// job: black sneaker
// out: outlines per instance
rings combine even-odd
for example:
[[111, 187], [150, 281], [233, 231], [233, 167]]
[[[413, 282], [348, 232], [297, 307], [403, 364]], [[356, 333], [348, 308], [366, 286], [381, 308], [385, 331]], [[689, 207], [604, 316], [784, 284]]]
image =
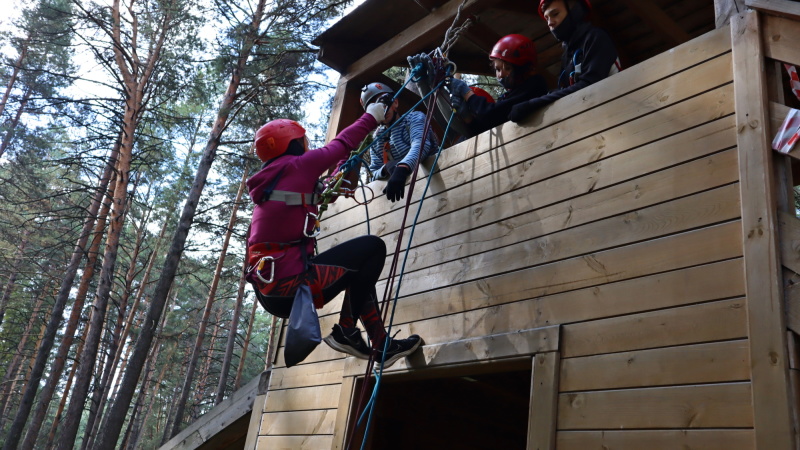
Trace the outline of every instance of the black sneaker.
[[332, 333], [323, 339], [325, 343], [335, 350], [346, 353], [361, 359], [368, 359], [371, 353], [371, 349], [365, 342], [362, 337], [360, 330], [357, 328], [344, 328], [339, 324], [334, 324]]
[[[421, 345], [422, 341], [421, 337], [415, 334], [405, 339], [396, 339], [386, 336], [389, 341], [385, 353], [384, 368], [388, 368], [398, 360], [411, 354]], [[378, 366], [384, 357], [383, 346], [378, 349], [375, 361]]]

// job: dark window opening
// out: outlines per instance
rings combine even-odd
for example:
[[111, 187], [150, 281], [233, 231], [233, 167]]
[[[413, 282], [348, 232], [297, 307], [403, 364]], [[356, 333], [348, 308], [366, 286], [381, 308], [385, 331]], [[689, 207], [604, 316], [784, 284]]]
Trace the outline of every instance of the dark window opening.
[[[412, 376], [387, 376], [383, 379], [373, 417], [369, 439], [365, 448], [377, 450], [408, 449], [486, 449], [525, 450], [526, 444], [531, 382], [531, 361], [527, 360], [511, 364], [505, 363], [461, 368], [455, 373], [451, 371], [425, 374], [424, 379]], [[364, 426], [362, 423], [350, 448], [360, 448]], [[362, 382], [356, 382], [354, 405], [358, 400]], [[367, 396], [375, 382], [371, 378]], [[351, 416], [355, 414], [353, 404]]]

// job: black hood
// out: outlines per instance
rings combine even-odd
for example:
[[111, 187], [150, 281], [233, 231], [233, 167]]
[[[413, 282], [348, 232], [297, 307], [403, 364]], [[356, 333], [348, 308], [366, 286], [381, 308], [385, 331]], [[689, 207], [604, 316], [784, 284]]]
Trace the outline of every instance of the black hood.
[[586, 23], [588, 15], [588, 12], [584, 3], [582, 2], [578, 2], [571, 7], [568, 4], [568, 0], [565, 0], [565, 4], [567, 8], [567, 17], [555, 28], [551, 32], [558, 41], [563, 42], [569, 42], [582, 24]]

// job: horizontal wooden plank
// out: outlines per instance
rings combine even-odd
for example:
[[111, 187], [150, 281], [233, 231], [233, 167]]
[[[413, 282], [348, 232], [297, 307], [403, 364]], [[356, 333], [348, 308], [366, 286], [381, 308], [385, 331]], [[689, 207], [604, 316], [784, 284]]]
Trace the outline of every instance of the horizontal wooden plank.
[[730, 341], [672, 347], [576, 358], [562, 359], [560, 386], [561, 392], [689, 384], [695, 384], [740, 381], [749, 381], [749, 367], [748, 344], [746, 340]]
[[[446, 300], [431, 302], [428, 297], [408, 303], [413, 297], [399, 302], [394, 320], [403, 335], [415, 333], [425, 337], [429, 344], [450, 342], [467, 338], [484, 336], [532, 327], [544, 327], [643, 312], [740, 296], [744, 294], [741, 259], [736, 259], [704, 265], [550, 295], [538, 296], [527, 301], [506, 303], [512, 298], [497, 291], [494, 287], [497, 283], [486, 284], [488, 298], [462, 298], [461, 304]], [[304, 363], [342, 358], [343, 354], [321, 345]], [[524, 271], [515, 273], [519, 279], [509, 279], [509, 283], [519, 283], [523, 285], [529, 280]], [[323, 317], [323, 330], [337, 320], [338, 316]], [[455, 308], [472, 308], [459, 313]], [[282, 352], [279, 353], [279, 365], [283, 364]], [[495, 297], [490, 292], [498, 292]], [[642, 292], [649, 293], [644, 298]]]
[[800, 5], [798, 5], [796, 0], [746, 0], [745, 3], [748, 7], [765, 13], [764, 15], [784, 17], [798, 21], [800, 21]]
[[764, 47], [764, 52], [767, 57], [775, 59], [779, 61], [796, 65], [800, 65], [800, 50], [797, 45], [798, 40], [800, 40], [800, 22], [786, 18], [768, 15], [761, 16], [762, 26], [762, 40]]
[[328, 435], [321, 436], [319, 435], [314, 435], [310, 436], [260, 436], [258, 439], [256, 450], [314, 450], [327, 449], [331, 448], [332, 440], [332, 436]]
[[[609, 217], [735, 181], [738, 177], [735, 152], [717, 157], [704, 167], [696, 163], [681, 164], [735, 145], [734, 119], [730, 116], [633, 151], [582, 167], [446, 214], [442, 214], [418, 226], [415, 232], [411, 256], [412, 262], [422, 258], [424, 254], [446, 249], [453, 242], [462, 243], [474, 240], [487, 243], [498, 236], [508, 239], [515, 238], [523, 226], [534, 227], [533, 233], [521, 234], [517, 240], [523, 240]], [[669, 181], [656, 174], [642, 177], [643, 173], [652, 173], [665, 169], [674, 172], [674, 180], [682, 180], [666, 186]], [[472, 191], [449, 191], [441, 198], [449, 200], [456, 195], [472, 195]], [[536, 165], [545, 165], [553, 154], [549, 154], [536, 161]], [[703, 170], [706, 176], [692, 178], [693, 173], [680, 172]], [[388, 242], [395, 242], [398, 234], [393, 232], [383, 238]], [[418, 248], [429, 243], [436, 243], [426, 249]], [[383, 223], [386, 217], [376, 221], [375, 225]], [[489, 182], [489, 177], [475, 182]], [[351, 236], [348, 231], [341, 236]]]
[[[518, 164], [585, 139], [582, 159], [588, 164], [609, 152], [619, 152], [631, 147], [625, 144], [642, 145], [704, 122], [727, 115], [732, 111], [730, 77], [730, 54], [705, 63], [676, 78], [669, 78], [660, 83], [616, 100], [601, 108], [587, 112], [574, 121], [552, 126], [515, 141], [504, 141], [503, 145], [482, 156], [442, 170], [432, 181], [428, 196], [433, 198], [439, 193], [496, 172], [498, 177], [490, 187], [473, 194], [477, 196], [465, 205], [456, 204], [438, 205], [434, 212], [439, 212], [444, 205], [449, 211], [519, 188], [539, 179], [535, 163]], [[349, 213], [321, 225], [325, 237], [364, 221], [364, 212], [354, 208], [352, 220]], [[684, 103], [697, 97], [694, 108], [704, 103], [703, 115], [708, 117], [710, 109], [712, 117], [700, 120], [677, 114], [670, 106]], [[392, 203], [380, 200], [370, 203], [370, 218], [377, 218], [392, 211], [402, 211], [405, 202]], [[426, 184], [418, 181], [413, 198], [418, 199]], [[379, 182], [373, 188], [377, 193], [383, 189]], [[694, 115], [695, 111], [687, 109], [684, 113]], [[380, 230], [375, 234], [385, 234]]]
[[[511, 137], [520, 137], [541, 129], [546, 129], [551, 125], [592, 109], [629, 92], [651, 84], [713, 58], [730, 51], [730, 31], [726, 28], [712, 31], [646, 61], [628, 68], [614, 76], [581, 90], [579, 94], [567, 100], [557, 102], [546, 109], [546, 116], [542, 123], [535, 126], [520, 127], [510, 122], [504, 125], [500, 133], [488, 132], [450, 148], [442, 153], [438, 165], [442, 169], [457, 165], [493, 148], [497, 145], [496, 135]], [[341, 211], [357, 207], [352, 200], [340, 200], [328, 212], [329, 219]], [[690, 121], [687, 123], [703, 123], [704, 121]], [[389, 203], [382, 198], [377, 201]], [[374, 183], [382, 187], [383, 183]], [[507, 138], [505, 144], [511, 141]]]
[[[447, 265], [431, 267], [404, 275], [400, 293], [404, 296], [439, 287], [447, 286], [490, 277], [499, 273], [508, 272], [526, 268], [528, 260], [525, 253], [516, 248], [509, 248], [468, 257]], [[668, 237], [629, 246], [629, 251], [635, 253], [643, 244], [658, 250], [653, 256], [642, 255], [640, 260], [632, 259], [624, 261], [616, 261], [618, 265], [612, 266], [603, 261], [606, 252], [615, 252], [611, 250], [585, 255], [562, 262], [547, 264], [539, 267], [549, 276], [531, 282], [529, 287], [532, 291], [538, 287], [554, 287], [559, 283], [558, 279], [574, 280], [574, 288], [583, 287], [623, 279], [628, 277], [617, 277], [634, 266], [655, 264], [662, 265], [660, 252], [670, 253], [668, 249], [664, 249], [662, 240]], [[711, 234], [717, 232], [726, 232], [731, 223], [703, 229], [698, 233]], [[562, 269], [566, 267], [574, 268], [575, 272], [555, 274], [551, 278], [549, 272], [557, 266]], [[693, 250], [681, 248], [683, 254], [689, 257]], [[736, 243], [737, 248], [734, 257], [741, 251], [740, 243]], [[668, 270], [682, 266], [678, 265], [664, 269]]]
[[[423, 209], [414, 238], [415, 243], [431, 242], [462, 231], [490, 224], [497, 219], [537, 209], [537, 222], [541, 221], [544, 232], [612, 215], [616, 211], [629, 211], [639, 205], [651, 204], [651, 195], [663, 201], [671, 198], [738, 178], [738, 170], [733, 156], [716, 157], [703, 168], [696, 161], [672, 168], [671, 166], [735, 145], [735, 138], [732, 118], [725, 118], [635, 150], [636, 157], [625, 154], [584, 166], [577, 170], [543, 180], [534, 174], [537, 169], [517, 174], [509, 172], [475, 181], [476, 191], [455, 189], [431, 199], [430, 207]], [[397, 237], [396, 231], [401, 220], [399, 212], [371, 220], [372, 233], [388, 233], [384, 237], [391, 252], [394, 248]], [[491, 181], [512, 186], [514, 180], [527, 185], [496, 198], [489, 198], [480, 187]], [[361, 231], [366, 231], [366, 225], [361, 224], [348, 231], [332, 236], [333, 242], [354, 237]], [[685, 170], [692, 173], [681, 174], [675, 173], [657, 175], [658, 170]], [[533, 166], [543, 166], [554, 159], [547, 155]], [[693, 176], [697, 170], [704, 170], [712, 179]]]
[[686, 450], [755, 450], [754, 431], [747, 429], [710, 429], [706, 430], [686, 429], [679, 430], [627, 430], [581, 431], [562, 431], [557, 433], [557, 450], [673, 450], [677, 449]]
[[265, 405], [264, 412], [298, 411], [303, 410], [328, 409], [334, 409], [338, 407], [339, 397], [341, 386], [339, 383], [333, 385], [315, 386], [303, 388], [287, 389], [279, 390], [277, 389], [268, 391], [268, 400]]
[[592, 430], [688, 428], [751, 428], [753, 424], [750, 383], [704, 385], [574, 393], [560, 394], [559, 400], [558, 430]]
[[[402, 333], [414, 332], [426, 339], [439, 338], [445, 342], [464, 338], [497, 333], [501, 330], [509, 331], [510, 318], [524, 318], [528, 323], [516, 329], [529, 328], [535, 319], [544, 326], [576, 320], [587, 315], [604, 313], [592, 305], [595, 297], [609, 299], [607, 305], [620, 305], [615, 309], [608, 309], [612, 315], [637, 306], [641, 294], [614, 297], [614, 293], [627, 288], [606, 284], [741, 256], [741, 226], [734, 222], [674, 236], [615, 249], [600, 253], [488, 278], [479, 278], [473, 281], [411, 296], [400, 300], [395, 315], [396, 323], [414, 322], [410, 327], [401, 326]], [[741, 271], [733, 270], [715, 277], [717, 285], [711, 289], [698, 291], [699, 296], [713, 295], [718, 291], [739, 295], [742, 288]], [[523, 306], [529, 313], [497, 314], [496, 308], [482, 309], [491, 306], [542, 296], [540, 307]], [[586, 306], [566, 309], [553, 307], [547, 296], [585, 288], [570, 299]], [[477, 319], [456, 317], [446, 325], [424, 319], [453, 314], [472, 309], [476, 310]], [[665, 295], [657, 295], [658, 289], [648, 295], [666, 302], [675, 302], [686, 289], [660, 287]], [[321, 345], [308, 360], [324, 355], [324, 359], [342, 356], [338, 353], [330, 352]], [[334, 322], [336, 315], [324, 318], [322, 327], [325, 333]], [[633, 285], [649, 289], [647, 280], [640, 282], [632, 281]], [[687, 293], [685, 299], [699, 298], [693, 294]], [[283, 364], [281, 350], [277, 367]], [[703, 286], [711, 286], [703, 282], [692, 281]], [[571, 311], [559, 319], [563, 311]]]
[[564, 358], [670, 346], [742, 338], [747, 336], [747, 318], [744, 298], [739, 298], [613, 318], [567, 325], [563, 326], [561, 351]]
[[[448, 270], [447, 264], [474, 265], [465, 259], [477, 259], [482, 262], [474, 264], [492, 264], [496, 254], [500, 258], [518, 262], [517, 268], [538, 265], [632, 243], [651, 239], [737, 218], [741, 215], [738, 184], [733, 184], [672, 201], [610, 217], [590, 223], [572, 227], [568, 206], [560, 207], [562, 217], [566, 216], [566, 221], [560, 224], [552, 223], [554, 231], [544, 228], [536, 212], [506, 220], [412, 250], [405, 268], [405, 274], [435, 266], [444, 271]], [[383, 272], [389, 273], [389, 261]], [[709, 172], [708, 177], [715, 178], [715, 174]], [[731, 157], [736, 150], [729, 150]]]
[[[270, 390], [277, 389], [285, 389], [330, 384], [336, 384], [341, 383], [343, 364], [343, 360], [335, 360], [312, 364], [299, 365], [291, 368], [281, 367], [276, 366], [273, 370], [272, 376], [270, 380]], [[269, 410], [269, 400], [264, 408]]]
[[261, 425], [259, 432], [260, 435], [302, 435], [331, 434], [333, 433], [336, 410], [316, 410], [312, 411], [291, 411], [271, 413], [263, 413]]

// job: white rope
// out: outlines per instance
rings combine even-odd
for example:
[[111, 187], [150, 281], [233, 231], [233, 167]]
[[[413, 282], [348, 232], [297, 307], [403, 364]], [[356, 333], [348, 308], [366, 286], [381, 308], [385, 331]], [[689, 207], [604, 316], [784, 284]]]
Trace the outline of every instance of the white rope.
[[460, 16], [467, 0], [462, 0], [462, 2], [459, 6], [453, 22], [446, 32], [444, 40], [441, 48], [444, 55], [448, 55], [450, 49], [460, 36], [473, 22], [471, 18], [467, 18], [461, 26], [456, 26], [460, 19]]

